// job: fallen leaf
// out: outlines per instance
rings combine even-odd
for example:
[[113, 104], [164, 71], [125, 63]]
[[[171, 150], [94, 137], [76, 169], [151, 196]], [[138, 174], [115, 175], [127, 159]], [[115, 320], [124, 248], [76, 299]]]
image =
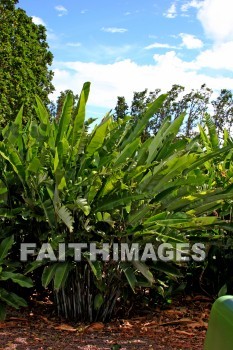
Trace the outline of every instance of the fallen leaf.
[[98, 323], [93, 323], [85, 328], [85, 332], [99, 331], [103, 330], [104, 326], [105, 325], [101, 322], [96, 322]]
[[72, 332], [76, 332], [77, 330], [78, 329], [74, 328], [73, 327], [66, 324], [61, 324], [58, 326], [54, 327], [54, 329], [59, 330]]

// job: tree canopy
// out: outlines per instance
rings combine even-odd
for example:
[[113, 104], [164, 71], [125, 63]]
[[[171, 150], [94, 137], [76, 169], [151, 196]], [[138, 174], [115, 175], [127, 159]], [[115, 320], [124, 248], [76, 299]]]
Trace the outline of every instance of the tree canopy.
[[[145, 139], [151, 134], [156, 134], [167, 116], [174, 120], [182, 113], [186, 113], [186, 115], [182, 129], [182, 134], [188, 137], [196, 133], [197, 124], [202, 124], [206, 114], [209, 110], [213, 116], [213, 121], [216, 127], [216, 130], [219, 135], [222, 135], [224, 129], [231, 131], [233, 123], [233, 102], [232, 91], [223, 88], [215, 99], [211, 100], [211, 98], [213, 91], [204, 84], [197, 90], [192, 89], [189, 93], [185, 93], [185, 87], [176, 84], [167, 92], [167, 96], [163, 103], [162, 107], [151, 117], [147, 128], [144, 132]], [[160, 88], [150, 92], [146, 89], [139, 92], [134, 92], [130, 107], [123, 96], [118, 97], [114, 115], [115, 120], [122, 118], [128, 114], [135, 118], [140, 118], [147, 110], [149, 104], [153, 102], [158, 96], [160, 92]]]
[[33, 113], [33, 106], [36, 93], [47, 106], [49, 102], [48, 96], [54, 89], [52, 84], [53, 72], [48, 68], [52, 63], [53, 56], [46, 41], [46, 28], [42, 25], [38, 25], [34, 24], [32, 18], [28, 16], [24, 10], [16, 8], [17, 0], [0, 0], [0, 124], [4, 125], [10, 120], [14, 119], [21, 105], [24, 105], [24, 117], [26, 121]]

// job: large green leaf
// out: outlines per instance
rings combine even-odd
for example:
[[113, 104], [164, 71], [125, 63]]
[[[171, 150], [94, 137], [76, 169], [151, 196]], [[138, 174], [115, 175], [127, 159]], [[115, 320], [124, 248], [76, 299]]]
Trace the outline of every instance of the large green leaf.
[[43, 271], [42, 277], [41, 278], [42, 284], [44, 288], [47, 288], [49, 284], [53, 279], [55, 275], [56, 270], [58, 266], [58, 264], [56, 263], [53, 264], [49, 266], [46, 266]]
[[55, 272], [54, 283], [54, 287], [57, 291], [58, 290], [62, 287], [64, 287], [66, 282], [69, 275], [69, 273], [72, 268], [72, 266], [70, 262], [60, 262], [62, 263], [57, 263], [57, 267]]
[[41, 124], [46, 126], [46, 130], [50, 123], [50, 117], [47, 110], [44, 105], [42, 101], [38, 95], [35, 96], [37, 105], [35, 108], [38, 117], [41, 123]]
[[137, 194], [139, 195], [134, 195], [117, 198], [117, 197], [98, 203], [98, 205], [95, 210], [96, 211], [105, 211], [112, 210], [119, 207], [124, 206], [122, 205], [127, 205], [134, 201], [137, 201], [141, 199], [145, 199], [145, 195], [143, 194]]
[[25, 177], [25, 170], [19, 155], [15, 150], [11, 148], [7, 148], [4, 142], [0, 142], [0, 155], [6, 160], [10, 163], [13, 169], [18, 176], [22, 183], [24, 183]]
[[137, 283], [137, 280], [134, 271], [130, 265], [130, 264], [126, 262], [122, 262], [121, 261], [120, 266], [124, 273], [130, 286], [133, 291], [134, 292], [135, 292], [135, 288]]
[[59, 119], [59, 124], [58, 131], [56, 139], [56, 146], [61, 141], [64, 135], [67, 131], [70, 124], [73, 107], [73, 98], [71, 93], [68, 93], [65, 99], [60, 120]]
[[140, 271], [145, 278], [152, 284], [155, 282], [153, 275], [148, 267], [145, 263], [138, 261], [136, 261], [136, 260], [132, 262], [133, 266], [139, 271]]
[[4, 302], [8, 305], [13, 307], [17, 309], [21, 306], [27, 307], [27, 304], [25, 300], [14, 293], [10, 292], [7, 292], [5, 289], [1, 288], [0, 289], [0, 300]]
[[146, 161], [147, 164], [157, 159], [161, 159], [161, 155], [160, 157], [161, 151], [162, 146], [165, 151], [163, 156], [163, 160], [166, 156], [166, 151], [170, 143], [177, 134], [181, 126], [185, 116], [185, 114], [182, 114], [177, 118], [171, 123], [170, 123], [169, 119], [166, 119], [156, 135], [154, 137], [148, 149], [148, 157]]
[[3, 271], [0, 276], [0, 280], [6, 280], [10, 279], [15, 283], [19, 284], [22, 287], [30, 288], [33, 287], [33, 283], [31, 279], [31, 278], [25, 276], [19, 273], [10, 272], [6, 271]]
[[94, 131], [89, 143], [86, 148], [87, 156], [89, 157], [93, 155], [100, 147], [102, 147], [104, 140], [108, 131], [108, 127], [111, 122], [110, 116], [108, 115], [107, 115], [100, 125]]
[[0, 261], [2, 261], [8, 254], [14, 242], [14, 236], [13, 235], [6, 238], [1, 242], [0, 247]]
[[90, 253], [88, 252], [84, 252], [83, 255], [84, 257], [88, 262], [90, 266], [93, 273], [97, 280], [101, 280], [102, 279], [103, 271], [103, 264], [102, 262], [97, 260], [95, 261], [91, 261], [90, 258]]
[[120, 165], [124, 164], [127, 160], [131, 160], [131, 158], [135, 152], [138, 148], [140, 144], [140, 138], [137, 138], [129, 144], [125, 146], [125, 147], [119, 155], [114, 162], [114, 167], [118, 167]]
[[121, 148], [123, 149], [126, 145], [131, 143], [131, 142], [139, 137], [147, 125], [150, 118], [161, 108], [163, 103], [167, 96], [168, 95], [162, 94], [164, 95], [159, 96], [147, 109], [146, 111], [141, 118], [139, 118], [137, 122], [129, 136], [123, 141]]
[[74, 124], [73, 126], [71, 143], [72, 147], [76, 147], [80, 144], [82, 135], [84, 131], [85, 111], [88, 98], [90, 90], [90, 82], [86, 82], [83, 86], [79, 99], [78, 103], [77, 108], [74, 114], [75, 114]]

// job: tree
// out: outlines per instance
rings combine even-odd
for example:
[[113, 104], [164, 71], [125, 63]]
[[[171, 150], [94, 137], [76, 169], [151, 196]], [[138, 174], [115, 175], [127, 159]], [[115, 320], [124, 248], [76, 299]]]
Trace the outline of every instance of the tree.
[[125, 97], [122, 96], [118, 96], [117, 99], [117, 104], [115, 108], [115, 112], [113, 116], [115, 121], [116, 120], [119, 118], [123, 119], [126, 115], [128, 110], [128, 106], [126, 102]]
[[233, 121], [233, 96], [231, 91], [226, 89], [222, 89], [219, 96], [214, 100], [211, 102], [213, 107], [214, 107], [214, 114], [213, 116], [215, 124], [218, 134], [223, 133], [223, 130], [226, 129], [229, 131], [232, 131]]
[[[186, 113], [186, 115], [182, 130], [182, 134], [187, 137], [189, 137], [193, 134], [195, 134], [195, 128], [198, 123], [202, 123], [204, 116], [207, 111], [210, 104], [210, 98], [213, 91], [204, 84], [197, 90], [192, 89], [190, 92], [185, 94], [185, 88], [180, 85], [174, 84], [171, 89], [167, 92], [167, 96], [163, 103], [162, 107], [154, 114], [150, 120], [147, 128], [144, 132], [144, 136], [147, 137], [152, 134], [156, 134], [167, 116], [174, 120], [182, 114], [180, 113]], [[147, 89], [140, 92], [135, 92], [131, 103], [130, 114], [134, 119], [142, 116], [146, 112], [148, 105], [156, 99], [161, 91], [157, 89], [148, 93]], [[230, 108], [226, 108], [227, 103], [220, 107], [220, 101], [219, 104], [218, 113], [228, 110], [230, 115]], [[115, 109], [117, 112], [120, 108], [121, 113], [126, 113], [121, 107], [119, 103], [120, 99], [124, 99], [124, 97], [118, 97], [118, 101]], [[225, 96], [224, 101], [230, 101], [230, 98]], [[119, 112], [115, 114], [119, 117]]]
[[73, 94], [75, 93], [71, 90], [68, 89], [64, 91], [61, 91], [59, 96], [58, 97], [56, 103], [56, 111], [55, 116], [57, 120], [59, 120], [61, 115], [63, 106], [64, 104], [65, 98], [66, 98], [68, 94], [72, 94], [71, 95], [73, 99], [73, 109], [75, 112], [75, 108], [77, 105], [79, 97], [78, 94]]
[[39, 96], [47, 107], [49, 103], [48, 95], [54, 90], [52, 82], [53, 72], [48, 68], [52, 63], [53, 55], [48, 49], [48, 45], [46, 41], [46, 27], [34, 24], [31, 17], [27, 16], [26, 11], [15, 7], [19, 0], [0, 0], [0, 124], [5, 125], [8, 121], [13, 120], [22, 104], [24, 104], [24, 123], [33, 115], [34, 111], [33, 107], [35, 93]]

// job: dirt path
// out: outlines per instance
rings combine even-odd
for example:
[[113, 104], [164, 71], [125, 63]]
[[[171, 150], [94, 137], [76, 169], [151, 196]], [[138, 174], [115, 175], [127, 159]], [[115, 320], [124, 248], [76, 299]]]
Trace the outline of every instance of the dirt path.
[[140, 349], [145, 350], [158, 350], [162, 349], [171, 350], [202, 350], [203, 346], [211, 302], [200, 296], [193, 298], [188, 298], [183, 301], [175, 302], [172, 307], [166, 310], [154, 310], [149, 315], [135, 317], [129, 320], [116, 320], [108, 324], [96, 323], [90, 325], [74, 324], [68, 324], [63, 321], [53, 317], [48, 317], [45, 312], [41, 312], [41, 307], [36, 307], [30, 312], [26, 310], [19, 312], [11, 310], [6, 321], [0, 324], [0, 350], [71, 350], [75, 349], [90, 350], [136, 350]]

